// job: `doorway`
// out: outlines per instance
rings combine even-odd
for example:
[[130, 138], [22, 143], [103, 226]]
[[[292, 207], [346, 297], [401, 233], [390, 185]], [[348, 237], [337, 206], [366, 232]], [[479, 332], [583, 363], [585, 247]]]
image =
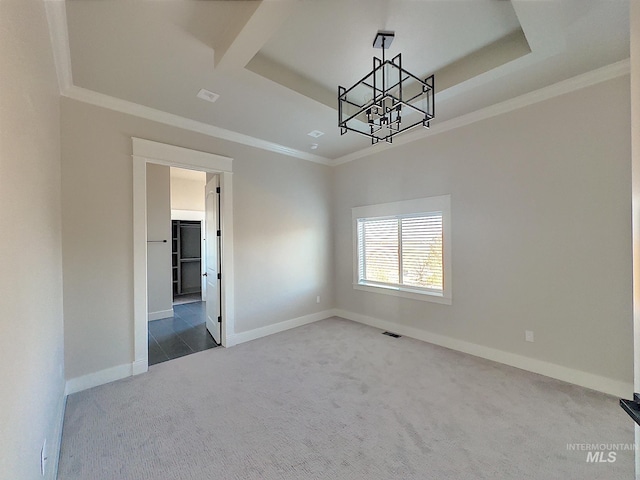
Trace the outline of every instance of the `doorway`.
[[150, 347], [148, 342], [147, 273], [147, 252], [146, 211], [147, 207], [146, 190], [146, 167], [148, 163], [203, 171], [213, 178], [216, 174], [219, 181], [219, 205], [217, 211], [220, 222], [218, 246], [218, 273], [225, 272], [218, 285], [219, 297], [219, 312], [217, 326], [218, 343], [224, 346], [232, 346], [232, 335], [234, 323], [233, 305], [233, 213], [231, 201], [232, 195], [232, 162], [230, 158], [136, 138], [133, 138], [134, 190], [134, 333], [134, 353], [133, 374], [144, 373], [148, 368], [148, 355]]
[[[149, 366], [219, 346], [219, 325], [216, 320], [212, 334], [206, 318], [211, 303], [216, 310], [215, 319], [219, 318], [219, 289], [213, 289], [214, 298], [207, 299], [205, 293], [207, 269], [206, 264], [205, 217], [207, 208], [205, 200], [206, 174], [203, 172], [147, 163], [147, 238], [158, 238], [169, 231], [170, 244], [148, 242], [147, 268], [148, 276], [148, 304], [149, 314], [148, 341], [149, 347], [148, 360]], [[217, 208], [215, 214], [209, 216], [215, 230], [219, 230]], [[162, 312], [168, 304], [167, 315], [158, 315], [157, 311]], [[169, 277], [163, 278], [165, 271]]]

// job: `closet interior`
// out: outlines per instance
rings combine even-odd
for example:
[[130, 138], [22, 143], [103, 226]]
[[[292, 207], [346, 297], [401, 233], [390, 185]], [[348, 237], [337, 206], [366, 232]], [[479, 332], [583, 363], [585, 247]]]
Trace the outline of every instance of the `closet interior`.
[[182, 295], [189, 295], [200, 293], [202, 288], [202, 273], [201, 262], [202, 246], [201, 221], [172, 220], [172, 251], [173, 293], [174, 301]]

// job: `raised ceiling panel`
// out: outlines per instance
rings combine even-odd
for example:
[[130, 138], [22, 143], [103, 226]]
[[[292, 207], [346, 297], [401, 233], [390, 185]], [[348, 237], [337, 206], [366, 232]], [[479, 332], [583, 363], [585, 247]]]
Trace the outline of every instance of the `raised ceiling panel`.
[[424, 77], [520, 29], [520, 24], [511, 3], [507, 1], [455, 1], [451, 2], [403, 0], [388, 1], [384, 0], [324, 0], [306, 3], [287, 19], [280, 30], [259, 50], [262, 56], [302, 76], [310, 78], [330, 91], [335, 91], [338, 84], [350, 87], [372, 68], [372, 56], [381, 56], [381, 51], [371, 46], [378, 30], [395, 31], [395, 37], [387, 54], [388, 58], [402, 52], [403, 63], [410, 72]]
[[76, 0], [66, 2], [73, 80], [75, 85], [154, 108], [191, 117], [199, 115], [206, 116], [208, 105], [195, 97], [201, 88], [212, 89], [214, 76], [214, 52], [226, 49], [251, 16], [260, 2], [256, 1], [117, 1], [94, 1]]
[[[461, 116], [629, 57], [629, 0], [453, 0], [441, 1], [399, 0], [139, 1], [66, 0], [66, 15], [74, 86], [230, 131], [239, 141], [251, 137], [327, 158], [337, 158], [367, 148], [371, 141], [354, 133], [341, 136], [337, 124], [337, 86], [351, 86], [372, 69], [372, 57], [381, 53], [371, 45], [377, 30], [393, 30], [396, 34], [388, 55], [402, 54], [404, 68], [419, 76], [436, 75], [436, 117], [431, 125]], [[203, 88], [220, 95], [216, 103], [205, 102], [195, 96]], [[319, 140], [306, 136], [312, 129], [326, 132]]]

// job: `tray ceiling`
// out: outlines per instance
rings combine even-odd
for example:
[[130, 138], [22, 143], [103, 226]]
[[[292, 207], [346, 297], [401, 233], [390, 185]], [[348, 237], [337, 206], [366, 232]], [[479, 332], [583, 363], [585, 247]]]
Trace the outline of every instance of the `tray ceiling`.
[[[333, 160], [370, 147], [367, 139], [351, 133], [341, 137], [337, 126], [336, 97], [337, 85], [350, 86], [371, 70], [372, 57], [381, 53], [371, 45], [377, 30], [392, 30], [397, 34], [388, 55], [402, 54], [405, 68], [417, 75], [436, 74], [436, 114], [434, 125], [625, 59], [629, 56], [628, 0], [463, 0], [453, 1], [381, 0], [321, 0], [207, 1], [166, 0], [162, 2], [134, 1], [67, 0], [64, 5], [73, 86], [280, 146], [285, 150]], [[215, 103], [205, 102], [195, 96], [203, 88], [221, 95]], [[306, 134], [315, 129], [326, 134], [315, 140]]]

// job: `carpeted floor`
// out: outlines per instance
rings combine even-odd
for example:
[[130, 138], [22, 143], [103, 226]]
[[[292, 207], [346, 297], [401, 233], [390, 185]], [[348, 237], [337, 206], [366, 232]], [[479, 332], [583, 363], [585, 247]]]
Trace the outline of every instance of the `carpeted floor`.
[[587, 451], [570, 449], [573, 444], [633, 444], [633, 427], [615, 398], [558, 381], [404, 337], [397, 339], [382, 335], [379, 330], [335, 317], [230, 348], [217, 348], [153, 366], [148, 373], [72, 395], [68, 398], [58, 480], [202, 480], [207, 479], [282, 480], [499, 479], [633, 479], [633, 451], [618, 451], [615, 462], [587, 463]]

